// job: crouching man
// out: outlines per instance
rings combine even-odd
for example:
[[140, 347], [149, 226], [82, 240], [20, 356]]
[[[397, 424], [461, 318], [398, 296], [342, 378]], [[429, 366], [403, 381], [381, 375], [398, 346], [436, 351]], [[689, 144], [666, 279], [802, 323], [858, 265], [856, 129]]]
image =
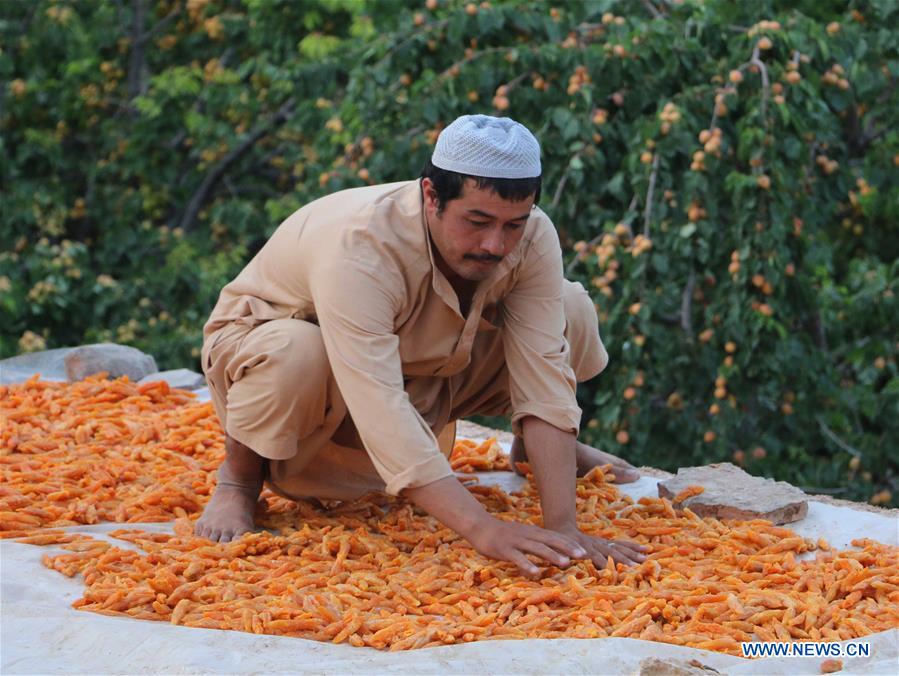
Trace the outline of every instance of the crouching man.
[[[196, 527], [197, 535], [225, 542], [253, 528], [253, 511], [264, 481], [279, 495], [291, 498], [353, 499], [374, 489], [403, 495], [469, 541], [483, 555], [515, 563], [528, 576], [538, 572], [526, 554], [564, 568], [572, 558], [588, 558], [603, 566], [607, 555], [628, 565], [644, 560], [640, 545], [591, 537], [578, 529], [575, 517], [575, 476], [612, 461], [618, 481], [633, 481], [639, 476], [628, 463], [576, 441], [581, 412], [575, 398], [576, 382], [594, 377], [606, 366], [607, 355], [600, 338], [594, 306], [582, 285], [563, 280], [562, 253], [554, 224], [536, 205], [541, 189], [540, 145], [532, 134], [514, 120], [478, 115], [460, 117], [443, 131], [419, 180], [345, 190], [316, 200], [290, 216], [238, 276], [224, 288], [204, 331], [202, 361], [216, 411], [226, 432], [226, 457], [219, 470], [217, 488]], [[493, 518], [456, 479], [448, 462], [457, 420], [474, 415], [511, 415], [514, 460], [528, 459], [541, 497], [543, 528]]]

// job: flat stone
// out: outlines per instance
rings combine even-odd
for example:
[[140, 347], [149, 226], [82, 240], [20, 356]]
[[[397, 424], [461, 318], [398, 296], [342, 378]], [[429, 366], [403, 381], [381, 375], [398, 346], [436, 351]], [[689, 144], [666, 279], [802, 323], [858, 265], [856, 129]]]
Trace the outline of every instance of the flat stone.
[[72, 350], [64, 357], [66, 373], [70, 382], [79, 381], [89, 376], [105, 371], [110, 379], [125, 376], [136, 383], [146, 376], [158, 371], [155, 359], [135, 348], [111, 343], [103, 343], [81, 346]]
[[694, 659], [687, 662], [674, 659], [662, 659], [654, 657], [644, 659], [640, 661], [638, 676], [710, 676], [721, 672]]
[[65, 357], [76, 348], [69, 347], [22, 354], [11, 358], [0, 360], [0, 384], [6, 385], [24, 382], [39, 373], [42, 380], [55, 381], [68, 381], [65, 364]]
[[808, 511], [807, 495], [799, 489], [785, 482], [777, 482], [771, 479], [752, 476], [729, 462], [697, 467], [681, 468], [674, 477], [658, 484], [658, 496], [672, 499], [686, 487], [697, 485], [705, 489], [703, 493], [686, 499], [680, 506], [688, 508], [701, 517], [744, 520], [765, 519], [777, 524], [794, 522], [804, 518]]
[[187, 390], [196, 390], [206, 386], [205, 376], [189, 369], [182, 368], [154, 373], [144, 377], [138, 383], [143, 384], [151, 382], [164, 381], [172, 388]]

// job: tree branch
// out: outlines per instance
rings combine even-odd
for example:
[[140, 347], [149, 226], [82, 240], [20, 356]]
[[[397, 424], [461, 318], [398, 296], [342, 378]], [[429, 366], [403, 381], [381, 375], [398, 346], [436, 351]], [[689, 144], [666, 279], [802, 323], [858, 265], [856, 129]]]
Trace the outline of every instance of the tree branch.
[[823, 420], [822, 416], [818, 416], [817, 421], [821, 430], [824, 435], [843, 450], [855, 457], [862, 458], [862, 453], [838, 437], [827, 425]]
[[691, 268], [689, 276], [682, 295], [680, 319], [681, 327], [684, 332], [691, 341], [693, 337], [692, 320], [691, 316], [692, 312], [692, 297], [695, 284], [695, 270]]
[[[592, 249], [602, 238], [607, 233], [604, 230], [587, 242], [587, 250]], [[566, 277], [573, 270], [579, 260], [577, 255], [575, 255], [566, 267], [565, 272]], [[637, 196], [634, 195], [625, 213], [625, 219], [629, 213], [633, 211], [637, 203]]]
[[769, 125], [767, 115], [767, 102], [769, 97], [770, 85], [767, 68], [759, 57], [760, 49], [757, 44], [750, 60], [750, 64], [754, 65], [759, 69], [762, 81], [762, 90], [761, 113], [766, 131]]
[[578, 151], [571, 157], [567, 166], [560, 180], [551, 202], [550, 208], [554, 209], [557, 207], [564, 189], [569, 177], [569, 175], [572, 169], [571, 164], [577, 157], [578, 159], [583, 151], [583, 148]]
[[145, 33], [141, 35], [138, 39], [140, 42], [145, 43], [169, 24], [181, 13], [181, 5], [176, 5], [169, 13], [155, 24]]
[[653, 206], [654, 193], [660, 160], [660, 153], [656, 152], [653, 160], [652, 167], [647, 194], [644, 216], [644, 224], [643, 235], [649, 238], [649, 229]]
[[144, 93], [145, 89], [144, 78], [146, 67], [144, 33], [144, 24], [146, 7], [145, 0], [133, 0], [132, 5], [133, 14], [132, 21], [131, 48], [127, 80], [129, 98], [132, 99]]
[[254, 130], [239, 144], [220, 160], [204, 178], [199, 187], [190, 200], [178, 225], [187, 232], [191, 229], [202, 206], [205, 202], [209, 193], [228, 168], [248, 151], [255, 143], [269, 132], [271, 128], [284, 123], [291, 116], [296, 101], [292, 97], [280, 107], [278, 111]]
[[654, 19], [658, 19], [663, 18], [664, 15], [656, 8], [650, 0], [642, 0], [643, 5], [650, 13]]

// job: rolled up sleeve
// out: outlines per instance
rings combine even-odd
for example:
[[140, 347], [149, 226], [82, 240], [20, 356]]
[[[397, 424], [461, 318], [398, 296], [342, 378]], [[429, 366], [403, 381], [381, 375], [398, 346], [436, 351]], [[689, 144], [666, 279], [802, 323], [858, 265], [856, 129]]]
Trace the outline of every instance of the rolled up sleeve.
[[389, 494], [396, 495], [405, 488], [423, 486], [453, 474], [448, 461], [440, 450], [435, 436], [411, 402], [405, 390], [399, 353], [399, 337], [394, 333], [393, 320], [401, 301], [399, 297], [399, 283], [390, 285], [390, 271], [369, 269], [364, 263], [344, 262], [339, 266], [325, 266], [315, 271], [312, 286], [313, 299], [327, 354], [335, 379], [368, 453]]
[[565, 322], [563, 294], [563, 275], [561, 251], [555, 230], [549, 223], [540, 236], [540, 242], [535, 242], [522, 264], [520, 275], [513, 290], [503, 301], [503, 343], [509, 372], [513, 433], [521, 435], [521, 419], [532, 415], [564, 431], [576, 433], [580, 423], [581, 411], [576, 402], [576, 377], [570, 365], [569, 346], [564, 336]]

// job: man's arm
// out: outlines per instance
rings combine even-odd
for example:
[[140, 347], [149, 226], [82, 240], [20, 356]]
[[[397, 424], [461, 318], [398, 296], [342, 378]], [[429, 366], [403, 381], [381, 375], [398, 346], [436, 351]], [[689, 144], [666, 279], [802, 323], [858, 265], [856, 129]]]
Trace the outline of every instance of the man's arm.
[[540, 496], [545, 528], [567, 535], [583, 547], [596, 566], [604, 566], [608, 555], [618, 562], [628, 565], [643, 562], [645, 547], [626, 541], [612, 541], [590, 536], [580, 531], [576, 521], [576, 483], [575, 434], [561, 430], [534, 416], [528, 416], [522, 420], [523, 437], [529, 463], [535, 478]]

